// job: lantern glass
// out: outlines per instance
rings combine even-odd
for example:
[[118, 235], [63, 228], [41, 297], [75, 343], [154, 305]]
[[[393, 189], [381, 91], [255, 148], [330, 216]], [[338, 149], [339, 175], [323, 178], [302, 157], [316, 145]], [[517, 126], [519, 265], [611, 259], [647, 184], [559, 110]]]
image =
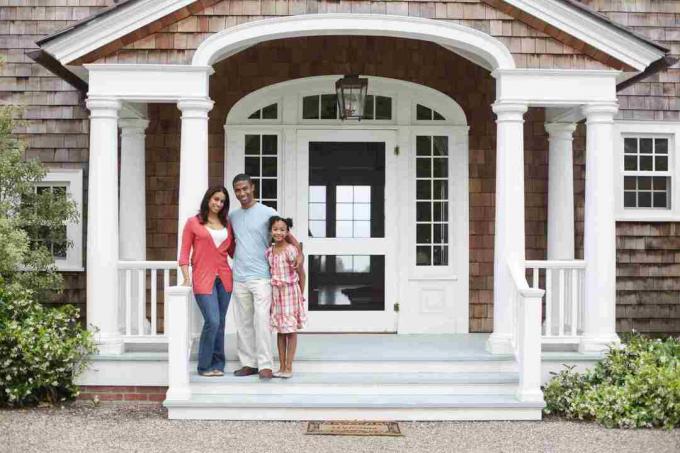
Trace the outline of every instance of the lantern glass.
[[355, 119], [359, 120], [363, 118], [367, 91], [368, 80], [365, 78], [360, 78], [356, 75], [348, 75], [336, 81], [336, 91], [340, 116], [341, 119]]

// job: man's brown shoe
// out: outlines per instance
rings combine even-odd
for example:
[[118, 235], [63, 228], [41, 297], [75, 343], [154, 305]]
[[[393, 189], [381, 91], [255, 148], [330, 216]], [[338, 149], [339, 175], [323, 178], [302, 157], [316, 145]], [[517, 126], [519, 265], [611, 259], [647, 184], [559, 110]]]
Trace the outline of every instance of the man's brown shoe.
[[262, 379], [271, 379], [273, 376], [272, 370], [270, 369], [263, 369], [259, 371], [259, 378]]
[[238, 377], [241, 377], [253, 375], [258, 373], [258, 369], [251, 367], [245, 366], [241, 368], [235, 371], [234, 370], [234, 375]]

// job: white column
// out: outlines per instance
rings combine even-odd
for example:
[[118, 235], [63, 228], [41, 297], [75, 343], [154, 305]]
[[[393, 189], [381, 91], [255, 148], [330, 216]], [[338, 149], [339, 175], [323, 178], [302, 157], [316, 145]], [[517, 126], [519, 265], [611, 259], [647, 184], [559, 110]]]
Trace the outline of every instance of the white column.
[[88, 188], [87, 253], [87, 322], [98, 329], [96, 337], [100, 353], [123, 353], [122, 339], [118, 330], [118, 272], [117, 268], [119, 252], [118, 239], [118, 134], [117, 124], [120, 101], [110, 98], [89, 98], [86, 105], [90, 112], [90, 142]]
[[574, 244], [574, 197], [573, 174], [573, 133], [577, 125], [573, 123], [546, 123], [545, 127], [549, 137], [549, 168], [548, 191], [548, 215], [547, 256], [548, 260], [573, 260], [575, 251]]
[[208, 114], [214, 103], [208, 99], [199, 99], [195, 100], [182, 100], [178, 102], [178, 108], [182, 111], [181, 120], [180, 176], [179, 185], [178, 222], [178, 254], [183, 227], [188, 217], [197, 213], [203, 196], [208, 187]]
[[145, 176], [145, 130], [150, 122], [140, 119], [121, 119], [119, 123], [121, 134], [121, 160], [120, 183], [120, 260], [146, 260], [146, 199]]
[[522, 103], [497, 103], [493, 104], [493, 110], [497, 117], [496, 187], [495, 204], [494, 267], [494, 329], [488, 340], [487, 349], [492, 353], [503, 354], [512, 352], [513, 318], [511, 301], [512, 289], [514, 284], [509, 269], [508, 262], [525, 263], [524, 163], [523, 116], [527, 109], [527, 105]]
[[620, 341], [615, 331], [616, 277], [616, 247], [614, 191], [614, 143], [613, 118], [617, 111], [616, 103], [586, 105], [583, 109], [587, 122], [585, 201], [584, 236], [584, 258], [586, 265], [585, 275], [584, 328], [583, 339], [579, 349], [583, 352], [605, 350], [608, 344]]

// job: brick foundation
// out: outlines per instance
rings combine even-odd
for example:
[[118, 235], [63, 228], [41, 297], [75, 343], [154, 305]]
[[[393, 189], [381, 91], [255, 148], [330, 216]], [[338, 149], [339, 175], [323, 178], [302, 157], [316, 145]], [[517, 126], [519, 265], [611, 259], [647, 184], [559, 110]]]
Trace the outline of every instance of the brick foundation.
[[116, 402], [131, 401], [152, 403], [159, 404], [164, 401], [167, 390], [167, 386], [81, 386], [80, 391], [79, 400], [92, 400], [96, 397], [100, 401], [112, 401]]

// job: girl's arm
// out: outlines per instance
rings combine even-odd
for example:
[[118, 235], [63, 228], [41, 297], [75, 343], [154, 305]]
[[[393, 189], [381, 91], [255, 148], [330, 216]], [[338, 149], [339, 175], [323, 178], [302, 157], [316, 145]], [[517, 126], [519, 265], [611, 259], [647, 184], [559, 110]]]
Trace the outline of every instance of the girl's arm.
[[301, 292], [304, 293], [305, 287], [305, 282], [306, 276], [304, 268], [304, 264], [301, 262], [299, 266], [296, 268], [299, 280], [299, 284]]

